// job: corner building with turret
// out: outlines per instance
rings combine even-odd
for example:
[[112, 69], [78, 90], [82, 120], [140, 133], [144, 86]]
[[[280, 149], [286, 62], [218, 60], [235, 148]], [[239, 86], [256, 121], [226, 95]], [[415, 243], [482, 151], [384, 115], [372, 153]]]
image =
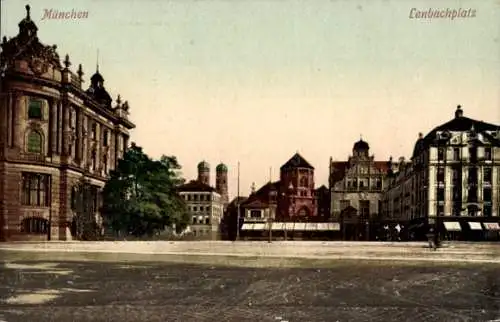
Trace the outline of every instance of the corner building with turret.
[[19, 34], [12, 38], [3, 37], [0, 61], [1, 73], [0, 86], [0, 240], [66, 240], [75, 239], [76, 227], [75, 221], [78, 184], [86, 181], [91, 193], [85, 204], [87, 219], [102, 228], [102, 221], [99, 211], [101, 204], [101, 193], [109, 174], [115, 167], [128, 146], [129, 131], [136, 126], [128, 119], [129, 104], [117, 97], [115, 104], [104, 86], [104, 78], [97, 70], [91, 78], [90, 86], [85, 90], [83, 67], [79, 65], [76, 72], [72, 71], [69, 56], [61, 63], [56, 46], [42, 45], [37, 34], [38, 29], [30, 14], [30, 8], [26, 5], [26, 16], [19, 24]]

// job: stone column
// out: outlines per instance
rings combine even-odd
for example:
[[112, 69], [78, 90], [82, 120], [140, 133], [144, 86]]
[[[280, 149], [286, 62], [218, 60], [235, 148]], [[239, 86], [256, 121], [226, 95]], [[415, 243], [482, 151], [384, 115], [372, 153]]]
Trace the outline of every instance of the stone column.
[[57, 129], [58, 125], [57, 114], [58, 101], [56, 100], [50, 100], [49, 103], [49, 110], [50, 116], [49, 114], [50, 134], [50, 154], [51, 156], [57, 153]]
[[84, 129], [83, 124], [83, 111], [81, 107], [77, 110], [76, 131], [76, 158], [78, 163], [81, 164], [83, 157], [82, 159], [83, 151], [83, 133]]
[[22, 149], [24, 139], [23, 130], [23, 122], [25, 118], [26, 110], [26, 105], [22, 95], [16, 91], [14, 99], [13, 111], [14, 115], [13, 130], [13, 144], [14, 148]]
[[63, 134], [62, 138], [63, 155], [65, 156], [69, 156], [71, 151], [69, 150], [70, 136], [69, 138], [70, 130], [70, 110], [67, 102], [66, 101], [64, 105], [63, 103]]
[[63, 109], [62, 102], [58, 100], [57, 105], [57, 147], [56, 149], [59, 154], [62, 154], [63, 148], [62, 150], [63, 134]]
[[96, 121], [94, 121], [96, 126], [96, 132], [94, 140], [95, 140], [95, 166], [96, 172], [100, 174], [102, 172], [100, 171], [101, 165], [101, 144], [100, 146], [101, 138], [101, 129], [102, 127], [100, 123]]

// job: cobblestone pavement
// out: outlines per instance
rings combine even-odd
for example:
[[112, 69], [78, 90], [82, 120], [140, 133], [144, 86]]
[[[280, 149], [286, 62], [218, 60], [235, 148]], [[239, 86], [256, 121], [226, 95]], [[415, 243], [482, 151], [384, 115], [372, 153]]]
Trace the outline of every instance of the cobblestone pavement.
[[121, 255], [112, 261], [29, 261], [10, 258], [0, 263], [0, 321], [121, 321], [262, 321], [287, 322], [344, 321], [489, 321], [500, 319], [500, 266], [491, 264], [466, 264], [341, 261], [302, 261], [280, 267], [254, 267], [257, 265], [221, 266], [217, 264], [183, 264], [166, 261], [151, 262]]

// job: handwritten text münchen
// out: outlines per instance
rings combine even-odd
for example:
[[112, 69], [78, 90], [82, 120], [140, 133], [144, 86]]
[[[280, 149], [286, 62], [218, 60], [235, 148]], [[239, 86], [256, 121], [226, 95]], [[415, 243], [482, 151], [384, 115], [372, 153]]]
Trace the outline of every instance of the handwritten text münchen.
[[65, 20], [84, 19], [88, 18], [88, 11], [77, 11], [73, 9], [70, 11], [61, 11], [53, 9], [44, 9], [42, 20], [48, 19], [57, 20]]

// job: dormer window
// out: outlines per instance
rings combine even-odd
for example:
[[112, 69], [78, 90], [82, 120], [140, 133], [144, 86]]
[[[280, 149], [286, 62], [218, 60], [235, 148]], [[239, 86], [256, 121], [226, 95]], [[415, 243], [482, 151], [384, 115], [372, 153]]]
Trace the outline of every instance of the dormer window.
[[28, 118], [31, 119], [36, 119], [41, 120], [42, 118], [42, 111], [43, 103], [41, 100], [37, 99], [30, 98], [29, 100], [28, 111]]

